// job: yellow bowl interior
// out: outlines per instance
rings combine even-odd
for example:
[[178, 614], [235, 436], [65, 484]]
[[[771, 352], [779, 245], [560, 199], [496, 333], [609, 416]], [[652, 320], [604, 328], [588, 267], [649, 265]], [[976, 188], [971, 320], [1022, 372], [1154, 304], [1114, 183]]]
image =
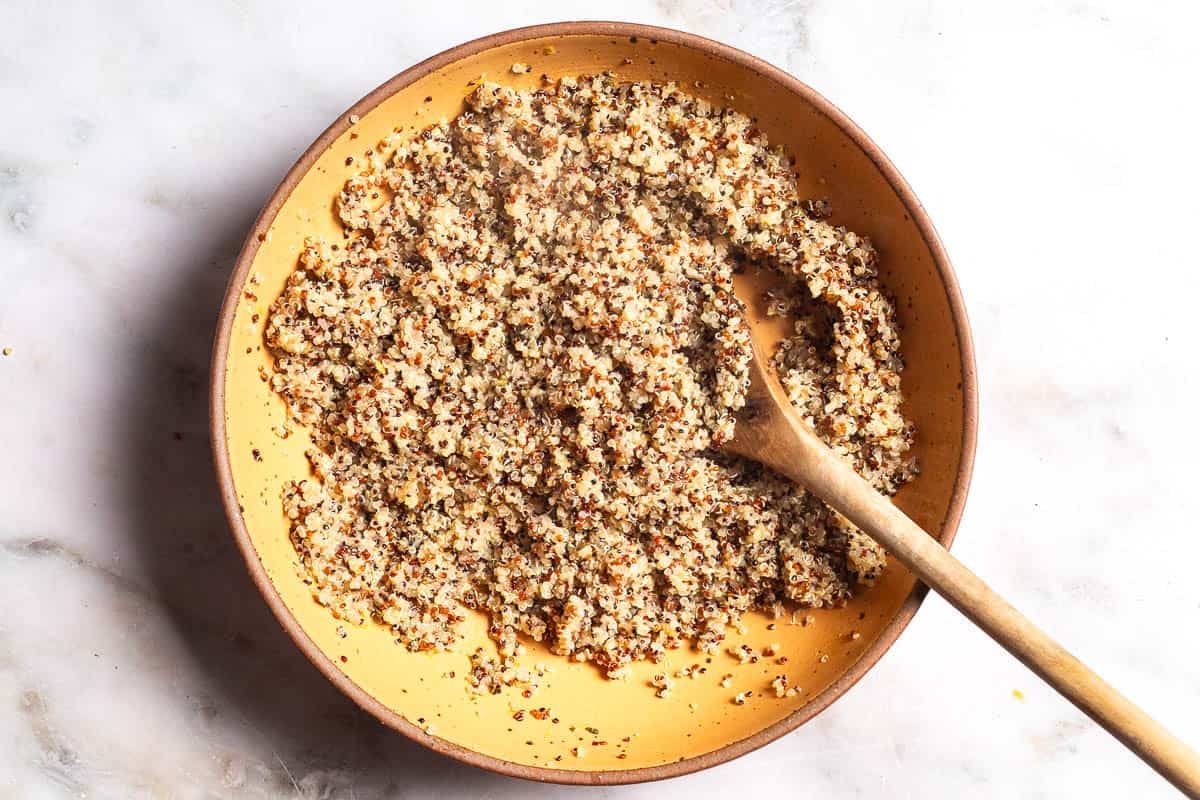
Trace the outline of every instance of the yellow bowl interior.
[[[224, 409], [230, 469], [244, 527], [269, 581], [299, 626], [338, 671], [382, 705], [443, 742], [519, 765], [590, 771], [623, 770], [660, 765], [708, 753], [751, 736], [816, 702], [874, 646], [914, 590], [914, 579], [896, 563], [845, 608], [810, 612], [816, 621], [802, 626], [753, 614], [729, 644], [779, 645], [789, 663], [780, 666], [774, 657], [743, 665], [724, 652], [707, 660], [690, 649], [675, 651], [662, 664], [637, 663], [628, 681], [606, 681], [593, 666], [569, 662], [532, 643], [525, 663], [551, 666], [545, 685], [530, 700], [513, 691], [484, 697], [467, 691], [468, 654], [477, 646], [492, 649], [479, 614], [467, 619], [463, 648], [453, 653], [411, 653], [396, 644], [383, 626], [345, 626], [349, 634], [339, 637], [339, 622], [313, 600], [302, 580], [279, 499], [282, 482], [306, 476], [309, 438], [301, 428], [284, 440], [274, 430], [285, 423], [285, 409], [260, 375], [271, 366], [262, 338], [267, 310], [295, 266], [305, 236], [341, 237], [332, 201], [353, 168], [344, 165], [348, 155], [360, 156], [397, 127], [408, 133], [458, 113], [472, 81], [484, 76], [514, 86], [533, 87], [543, 73], [558, 77], [612, 69], [622, 80], [677, 81], [698, 94], [754, 115], [771, 139], [796, 157], [805, 193], [833, 200], [836, 221], [871, 237], [881, 253], [883, 281], [896, 298], [904, 333], [906, 410], [918, 427], [917, 453], [923, 473], [898, 496], [897, 503], [929, 531], [940, 531], [949, 509], [964, 452], [963, 361], [946, 291], [928, 245], [894, 189], [864, 150], [817, 107], [751, 68], [679, 43], [623, 36], [567, 35], [513, 42], [450, 62], [399, 89], [345, 128], [301, 178], [257, 243], [249, 269], [261, 282], [231, 287], [238, 293], [224, 372]], [[657, 699], [647, 684], [652, 675], [699, 663], [708, 670], [694, 679], [680, 679], [667, 699]], [[782, 672], [805, 691], [797, 697], [777, 699], [768, 684]], [[531, 73], [516, 75], [509, 69], [515, 61], [533, 65]], [[735, 693], [753, 691], [744, 706], [733, 703]], [[550, 708], [550, 718], [538, 720], [528, 710]], [[729, 689], [719, 685], [726, 673], [735, 676]]]

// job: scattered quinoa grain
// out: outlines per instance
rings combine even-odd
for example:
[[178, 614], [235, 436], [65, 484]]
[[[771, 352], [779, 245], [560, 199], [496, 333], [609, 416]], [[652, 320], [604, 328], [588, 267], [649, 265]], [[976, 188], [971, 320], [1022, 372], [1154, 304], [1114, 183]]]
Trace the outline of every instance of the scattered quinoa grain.
[[655, 693], [657, 697], [662, 698], [668, 697], [676, 682], [664, 674], [656, 674], [650, 682], [650, 685], [656, 689]]

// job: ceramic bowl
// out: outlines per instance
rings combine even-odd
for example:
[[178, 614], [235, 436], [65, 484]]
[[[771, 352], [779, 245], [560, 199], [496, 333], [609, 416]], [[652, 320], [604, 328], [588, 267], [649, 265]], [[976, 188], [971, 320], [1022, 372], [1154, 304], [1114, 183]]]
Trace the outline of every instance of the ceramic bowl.
[[[360, 706], [405, 736], [461, 761], [509, 775], [562, 783], [615, 784], [671, 777], [724, 762], [784, 735], [829, 706], [879, 660], [915, 614], [924, 593], [906, 570], [894, 562], [875, 585], [860, 593], [844, 608], [811, 612], [811, 625], [774, 625], [762, 615], [751, 615], [731, 644], [780, 645], [789, 662], [783, 669], [773, 659], [742, 666], [722, 651], [710, 662], [689, 648], [673, 652], [660, 664], [636, 664], [628, 681], [608, 681], [592, 666], [567, 661], [534, 644], [524, 662], [549, 664], [548, 683], [530, 700], [514, 692], [482, 696], [468, 692], [463, 676], [475, 646], [491, 647], [482, 618], [472, 614], [464, 625], [465, 641], [455, 653], [411, 653], [397, 644], [382, 625], [346, 626], [315, 602], [301, 579], [280, 497], [282, 482], [306, 476], [308, 437], [302, 428], [281, 439], [286, 410], [259, 374], [271, 366], [263, 341], [266, 311], [294, 267], [305, 236], [341, 237], [331, 202], [352, 170], [346, 164], [396, 129], [412, 133], [459, 112], [471, 83], [482, 75], [518, 87], [534, 87], [542, 76], [581, 75], [610, 69], [622, 80], [675, 81], [704, 97], [754, 116], [769, 138], [795, 156], [804, 193], [832, 201], [835, 222], [870, 236], [880, 252], [882, 282], [897, 300], [907, 367], [903, 377], [907, 413], [916, 426], [921, 474], [896, 497], [897, 504], [949, 547], [967, 495], [975, 442], [976, 385], [968, 322], [950, 263], [920, 202], [879, 148], [841, 112], [801, 81], [744, 52], [684, 32], [620, 23], [564, 23], [508, 31], [458, 46], [408, 69], [380, 86], [338, 118], [299, 159], [264, 208], [239, 256], [220, 317], [212, 369], [212, 434], [218, 478], [232, 530], [255, 582], [284, 628], [316, 667]], [[708, 670], [699, 679], [681, 679], [667, 699], [657, 699], [647, 684], [652, 675], [698, 663]], [[774, 675], [784, 671], [805, 691], [780, 700], [765, 689]], [[521, 709], [549, 708], [548, 719], [513, 719]], [[731, 702], [735, 692], [755, 690], [744, 706]], [[528, 74], [512, 74], [514, 62], [533, 65]], [[726, 672], [736, 675], [731, 689], [719, 685]]]

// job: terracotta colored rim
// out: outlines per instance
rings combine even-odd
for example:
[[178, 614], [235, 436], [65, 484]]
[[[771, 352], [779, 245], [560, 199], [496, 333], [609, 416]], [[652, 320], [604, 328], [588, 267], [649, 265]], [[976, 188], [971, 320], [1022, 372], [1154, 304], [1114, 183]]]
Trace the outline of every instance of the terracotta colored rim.
[[954, 539], [967, 497], [976, 446], [978, 405], [974, 351], [965, 308], [949, 258], [927, 213], [902, 175], [872, 140], [838, 108], [798, 79], [764, 61], [739, 50], [696, 35], [665, 28], [618, 22], [566, 22], [525, 27], [491, 35], [456, 46], [413, 66], [379, 86], [342, 115], [305, 152], [287, 174], [257, 218], [240, 253], [220, 312], [210, 375], [210, 421], [216, 471], [223, 503], [235, 538], [254, 581], [281, 625], [313, 664], [342, 692], [385, 724], [409, 738], [458, 761], [506, 775], [540, 781], [585, 785], [627, 784], [676, 777], [721, 764], [763, 746], [792, 731], [820, 713], [861, 679], [891, 646], [911, 621], [928, 589], [918, 583], [882, 634], [844, 675], [796, 712], [750, 736], [703, 755], [667, 764], [630, 770], [580, 771], [535, 767], [495, 758], [431, 736], [386, 707], [344, 675], [310, 639], [274, 589], [242, 519], [231, 472], [225, 422], [225, 370], [234, 315], [240, 294], [258, 249], [260, 236], [268, 231], [282, 205], [322, 153], [346, 130], [350, 113], [361, 116], [404, 87], [453, 62], [491, 48], [540, 37], [582, 35], [637, 36], [688, 47], [744, 67], [802, 97], [846, 133], [862, 149], [888, 181], [916, 223], [939, 271], [960, 346], [963, 383], [963, 428], [960, 465], [939, 541], [948, 548]]

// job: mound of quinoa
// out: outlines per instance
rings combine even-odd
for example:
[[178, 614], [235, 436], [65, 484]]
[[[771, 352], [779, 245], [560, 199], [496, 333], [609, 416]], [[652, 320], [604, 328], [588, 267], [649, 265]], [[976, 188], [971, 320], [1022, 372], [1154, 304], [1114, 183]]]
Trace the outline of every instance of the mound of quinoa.
[[484, 83], [475, 88], [462, 115], [407, 138], [395, 136], [361, 158], [337, 201], [346, 236], [341, 242], [309, 241], [269, 317], [266, 336], [274, 357], [273, 387], [313, 437], [311, 477], [284, 487], [292, 538], [315, 598], [345, 620], [389, 625], [399, 642], [414, 650], [452, 648], [467, 608], [485, 612], [498, 650], [497, 670], [509, 668], [524, 635], [616, 676], [625, 664], [689, 644], [711, 652], [746, 610], [838, 605], [885, 566], [882, 549], [821, 502], [761, 466], [722, 454], [747, 386], [749, 338], [731, 276], [743, 268], [776, 270], [789, 289], [768, 298], [772, 313], [791, 315], [796, 327], [773, 358], [790, 397], [819, 433], [881, 491], [892, 493], [911, 476], [911, 429], [901, 414], [899, 342], [893, 305], [877, 285], [874, 250], [865, 238], [825, 222], [829, 206], [798, 196], [791, 164], [744, 115], [691, 97], [673, 85], [623, 84], [605, 75], [546, 83], [535, 92]]

